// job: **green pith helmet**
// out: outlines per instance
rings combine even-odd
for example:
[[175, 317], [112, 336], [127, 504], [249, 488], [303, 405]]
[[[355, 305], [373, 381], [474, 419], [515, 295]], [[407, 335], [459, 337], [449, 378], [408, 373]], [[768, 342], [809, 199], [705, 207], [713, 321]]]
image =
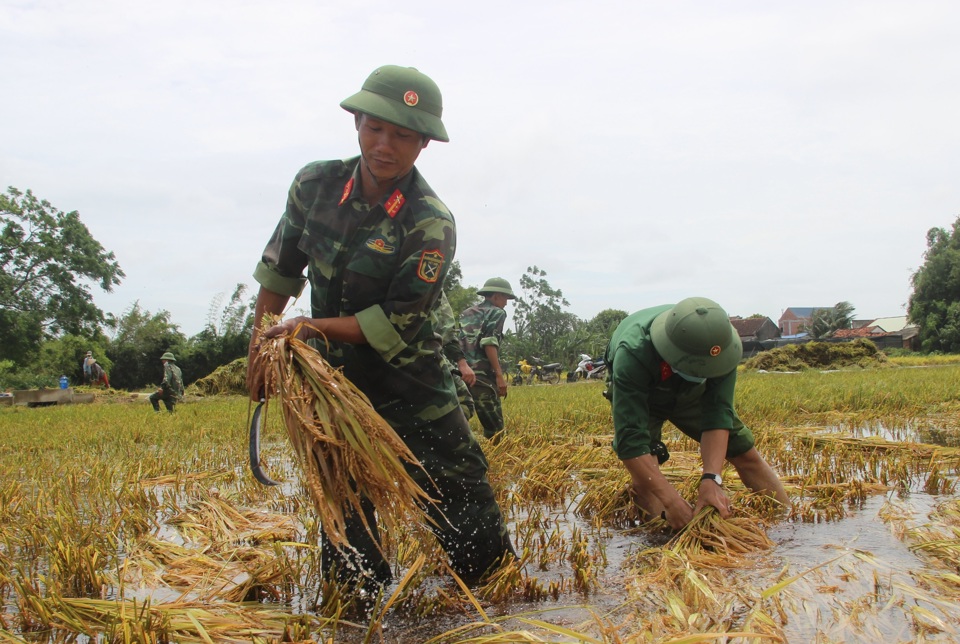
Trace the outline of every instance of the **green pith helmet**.
[[684, 300], [657, 316], [651, 326], [651, 338], [657, 352], [674, 370], [690, 376], [701, 378], [712, 378], [722, 376], [734, 370], [742, 357], [742, 344], [725, 311], [715, 302], [707, 298], [693, 297]]
[[364, 113], [387, 122], [421, 133], [431, 139], [448, 142], [449, 138], [441, 120], [442, 110], [442, 99], [440, 90], [434, 81], [414, 68], [389, 65], [376, 69], [364, 82], [361, 91], [339, 103], [342, 108], [354, 114]]
[[170, 351], [166, 352], [161, 356], [161, 360], [167, 360], [171, 361], [176, 362], [176, 360], [174, 356]]
[[495, 277], [487, 280], [481, 289], [476, 292], [480, 295], [484, 295], [496, 293], [501, 293], [507, 295], [508, 299], [517, 299], [508, 281], [503, 278]]

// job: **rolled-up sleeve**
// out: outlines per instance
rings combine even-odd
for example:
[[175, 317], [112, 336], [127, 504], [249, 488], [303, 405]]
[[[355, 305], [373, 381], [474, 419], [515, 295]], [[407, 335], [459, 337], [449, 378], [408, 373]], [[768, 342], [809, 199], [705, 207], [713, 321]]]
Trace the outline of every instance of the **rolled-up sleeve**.
[[506, 318], [506, 312], [498, 307], [492, 307], [489, 312], [481, 330], [480, 347], [493, 346], [499, 348], [499, 343], [503, 332], [503, 328]]
[[614, 356], [612, 379], [612, 411], [615, 431], [613, 445], [619, 459], [623, 460], [645, 455], [650, 453], [650, 388], [654, 375], [628, 350], [621, 348]]

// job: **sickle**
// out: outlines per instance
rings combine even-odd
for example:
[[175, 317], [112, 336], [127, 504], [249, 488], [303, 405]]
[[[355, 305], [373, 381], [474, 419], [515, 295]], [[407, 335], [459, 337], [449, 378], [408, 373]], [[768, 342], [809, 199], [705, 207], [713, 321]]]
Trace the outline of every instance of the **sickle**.
[[280, 485], [280, 483], [267, 476], [262, 469], [260, 463], [260, 453], [259, 442], [260, 444], [261, 410], [264, 403], [262, 400], [255, 409], [252, 417], [249, 435], [249, 452], [251, 469], [255, 479], [263, 485], [272, 486]]

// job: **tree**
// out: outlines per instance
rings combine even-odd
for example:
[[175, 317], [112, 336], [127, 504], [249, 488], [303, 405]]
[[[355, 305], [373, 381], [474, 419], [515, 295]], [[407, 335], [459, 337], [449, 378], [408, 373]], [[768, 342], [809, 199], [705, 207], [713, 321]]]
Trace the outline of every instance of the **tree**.
[[960, 352], [960, 216], [949, 231], [942, 228], [931, 228], [927, 233], [927, 249], [924, 254], [924, 263], [911, 277], [913, 292], [909, 299], [907, 312], [910, 321], [918, 326], [920, 343], [922, 351]]
[[238, 283], [228, 303], [223, 305], [223, 293], [216, 295], [211, 303], [206, 326], [200, 333], [190, 338], [182, 359], [190, 367], [185, 370], [185, 380], [188, 374], [194, 374], [194, 379], [210, 374], [218, 367], [229, 363], [238, 358], [247, 356], [250, 338], [253, 326], [253, 317], [256, 297], [244, 299], [247, 288], [245, 284]]
[[521, 278], [520, 283], [522, 294], [518, 297], [513, 315], [515, 333], [512, 338], [511, 354], [516, 358], [536, 356], [545, 360], [558, 359], [569, 362], [570, 356], [564, 355], [572, 351], [568, 343], [561, 348], [559, 340], [576, 329], [579, 321], [575, 315], [564, 310], [569, 304], [560, 290], [552, 288], [546, 279], [547, 272], [533, 265]]
[[819, 339], [827, 337], [837, 330], [851, 328], [854, 310], [853, 305], [845, 301], [837, 303], [834, 307], [827, 309], [817, 309], [813, 311], [807, 331], [813, 339]]
[[[90, 288], [83, 280], [95, 283], [103, 290], [109, 292], [125, 277], [112, 252], [108, 252], [94, 239], [76, 211], [65, 213], [56, 209], [46, 200], [38, 200], [28, 189], [25, 194], [10, 186], [6, 195], [0, 195], [0, 309], [3, 314], [6, 330], [24, 318], [41, 327], [45, 336], [53, 337], [61, 333], [89, 336], [95, 335], [104, 321], [104, 314], [93, 302]], [[1, 334], [0, 345], [8, 338]]]
[[466, 287], [462, 285], [462, 271], [458, 260], [454, 260], [451, 265], [446, 277], [443, 288], [444, 293], [453, 311], [458, 315], [468, 308], [478, 303], [480, 298], [477, 294], [478, 288], [472, 286]]

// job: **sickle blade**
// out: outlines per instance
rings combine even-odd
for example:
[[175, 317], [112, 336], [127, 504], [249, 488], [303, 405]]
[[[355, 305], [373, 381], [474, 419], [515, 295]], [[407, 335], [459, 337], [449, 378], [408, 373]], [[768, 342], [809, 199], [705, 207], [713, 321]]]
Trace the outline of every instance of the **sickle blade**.
[[261, 467], [260, 460], [260, 443], [261, 411], [264, 403], [260, 402], [255, 409], [252, 417], [249, 436], [249, 453], [251, 470], [256, 480], [262, 484], [268, 486], [276, 486], [281, 484], [265, 474]]

